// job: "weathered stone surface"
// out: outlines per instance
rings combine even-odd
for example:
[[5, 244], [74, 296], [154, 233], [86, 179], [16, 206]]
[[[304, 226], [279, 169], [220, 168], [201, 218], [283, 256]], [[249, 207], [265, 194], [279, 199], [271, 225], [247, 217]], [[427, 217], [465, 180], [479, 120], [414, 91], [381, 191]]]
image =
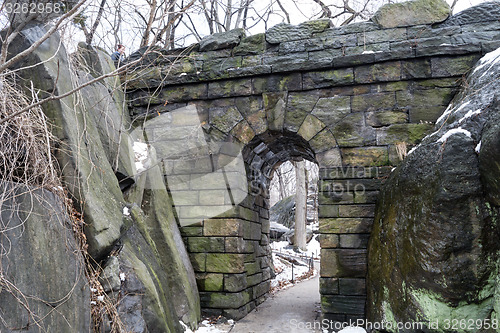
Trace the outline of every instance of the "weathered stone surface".
[[[3, 195], [2, 204], [0, 211], [0, 222], [3, 227], [0, 237], [0, 243], [6, 251], [2, 251], [0, 258], [2, 275], [1, 282], [0, 302], [3, 312], [0, 327], [1, 332], [18, 332], [20, 327], [25, 332], [37, 332], [57, 328], [57, 332], [90, 332], [90, 291], [86, 280], [84, 263], [71, 229], [71, 222], [61, 201], [55, 194], [43, 189], [28, 188], [24, 185], [7, 182], [1, 182], [0, 191]], [[33, 318], [37, 318], [37, 325], [31, 325]], [[53, 311], [56, 306], [58, 311]]]
[[348, 68], [346, 69], [340, 69], [324, 71], [316, 71], [308, 72], [303, 75], [303, 89], [313, 89], [334, 86], [342, 85], [352, 83], [354, 79], [353, 68]]
[[383, 28], [403, 27], [424, 24], [430, 24], [443, 21], [448, 18], [451, 12], [449, 5], [443, 0], [413, 0], [408, 2], [389, 4], [385, 5], [378, 10], [372, 18], [373, 21]]
[[378, 166], [387, 165], [388, 159], [388, 152], [386, 147], [378, 146], [373, 147], [347, 148], [342, 148], [341, 150], [343, 158], [343, 164], [351, 166]]
[[233, 47], [239, 44], [242, 37], [244, 37], [244, 29], [235, 29], [227, 32], [217, 33], [208, 36], [203, 38], [200, 42], [200, 51], [204, 52], [205, 51], [210, 51], [222, 49], [229, 48]]
[[369, 126], [365, 126], [364, 114], [360, 112], [354, 113], [348, 115], [338, 122], [332, 130], [332, 132], [340, 148], [341, 147], [354, 147], [368, 145], [372, 145], [376, 143], [375, 130]]
[[372, 227], [373, 219], [367, 218], [324, 218], [320, 219], [319, 226], [321, 233], [336, 233], [340, 234], [357, 233], [370, 233]]
[[207, 268], [206, 266], [208, 272], [223, 273], [241, 273], [245, 271], [244, 261], [244, 256], [241, 254], [217, 253], [208, 253], [207, 256]]
[[326, 295], [321, 297], [322, 311], [329, 313], [338, 313], [356, 315], [363, 315], [364, 313], [366, 298], [365, 296], [356, 296], [330, 295]]
[[360, 249], [321, 249], [321, 269], [320, 271], [321, 277], [344, 277], [363, 278], [366, 274], [366, 250]]
[[320, 280], [320, 291], [321, 295], [335, 295], [339, 293], [339, 289], [338, 280], [337, 278], [327, 278], [321, 277]]
[[335, 97], [320, 98], [315, 105], [311, 113], [328, 126], [333, 126], [339, 121], [351, 112], [351, 105], [350, 96], [333, 96]]
[[297, 26], [289, 25], [291, 24], [281, 23], [269, 29], [266, 33], [266, 40], [268, 43], [275, 44], [283, 42], [304, 39], [311, 37], [313, 33], [320, 33], [324, 31], [331, 26], [331, 22], [328, 18], [323, 20], [320, 20], [305, 22]]
[[[464, 91], [453, 101], [448, 109], [437, 122], [434, 134], [427, 136], [391, 175], [379, 198], [372, 235], [369, 245], [368, 304], [368, 320], [390, 318], [390, 322], [415, 321], [425, 317], [430, 322], [441, 322], [446, 318], [471, 320], [496, 318], [498, 306], [496, 301], [497, 293], [495, 277], [498, 272], [498, 203], [494, 199], [498, 167], [496, 162], [498, 151], [498, 103], [495, 98], [497, 86], [490, 83], [500, 77], [497, 51], [483, 59], [471, 73]], [[436, 332], [447, 332], [443, 325], [431, 329]]]
[[476, 23], [485, 22], [497, 21], [500, 14], [500, 9], [498, 5], [497, 1], [489, 1], [470, 8], [466, 9], [451, 17], [442, 23], [437, 26], [440, 27], [449, 27]]
[[398, 142], [404, 142], [414, 144], [418, 143], [428, 134], [432, 131], [433, 125], [429, 123], [422, 123], [418, 124], [397, 124], [382, 128], [377, 133], [377, 143], [381, 145], [388, 144], [394, 144]]
[[307, 115], [299, 130], [297, 134], [299, 135], [307, 141], [308, 141], [312, 138], [323, 129], [326, 125], [322, 122], [318, 118], [314, 116], [309, 114], [310, 115]]
[[398, 60], [397, 62], [387, 62], [383, 63], [356, 67], [354, 70], [354, 77], [356, 83], [367, 83], [389, 81], [396, 81], [400, 80], [401, 76], [401, 64]]
[[197, 284], [200, 291], [222, 291], [223, 289], [223, 282], [224, 276], [223, 274], [207, 273], [202, 273], [196, 275]]
[[381, 111], [377, 112], [370, 112], [366, 113], [366, 124], [373, 127], [378, 127], [401, 123], [406, 123], [408, 120], [408, 115], [406, 112], [392, 111]]
[[[87, 112], [81, 104], [77, 105], [72, 95], [60, 100], [44, 104], [43, 109], [49, 120], [53, 122], [54, 134], [62, 141], [66, 148], [56, 152], [59, 165], [64, 166], [62, 170], [64, 184], [80, 204], [78, 208], [86, 217], [86, 232], [90, 254], [97, 258], [104, 255], [113, 245], [120, 236], [120, 229], [123, 224], [122, 208], [124, 204], [123, 196], [101, 140], [95, 119]], [[15, 65], [18, 67], [36, 65], [20, 72], [21, 76], [32, 81], [35, 88], [44, 91], [56, 91], [60, 94], [70, 91], [72, 87], [72, 75], [69, 71], [68, 58], [65, 49], [60, 47], [60, 41], [58, 35], [54, 34], [31, 54]], [[40, 25], [29, 25], [11, 45], [10, 53], [17, 54], [29, 47], [35, 42], [46, 32], [46, 28]], [[92, 145], [92, 150], [86, 149], [87, 145]]]
[[265, 38], [265, 34], [261, 33], [244, 38], [242, 38], [240, 44], [233, 49], [233, 55], [248, 55], [259, 54], [264, 52], [266, 48]]
[[307, 114], [311, 112], [320, 97], [316, 94], [306, 93], [290, 93], [288, 96], [287, 106], [285, 112], [285, 122], [284, 127], [288, 130], [293, 132], [297, 132], [307, 115]]

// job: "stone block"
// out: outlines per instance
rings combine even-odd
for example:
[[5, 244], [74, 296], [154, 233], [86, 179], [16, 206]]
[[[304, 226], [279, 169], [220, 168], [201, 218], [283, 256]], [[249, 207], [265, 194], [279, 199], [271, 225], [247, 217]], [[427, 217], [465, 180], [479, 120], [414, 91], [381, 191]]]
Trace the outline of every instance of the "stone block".
[[[338, 186], [334, 186], [332, 183], [328, 182], [329, 184], [328, 186], [324, 186], [320, 185], [321, 191], [318, 196], [318, 201], [320, 205], [330, 205], [339, 204], [354, 203], [354, 193], [345, 191], [344, 187]], [[319, 181], [322, 182], [324, 181]]]
[[262, 273], [258, 273], [247, 277], [247, 285], [250, 286], [254, 286], [262, 282], [263, 278], [263, 277]]
[[380, 63], [369, 65], [359, 66], [354, 69], [354, 81], [357, 83], [371, 83], [376, 82], [395, 81], [399, 81], [401, 78], [401, 65], [400, 61], [387, 61], [389, 62]]
[[187, 240], [188, 251], [192, 253], [201, 252], [205, 253], [206, 252], [224, 252], [225, 248], [224, 243], [224, 237], [189, 237]]
[[385, 42], [389, 42], [405, 40], [407, 39], [407, 28], [395, 28], [393, 29], [389, 29], [368, 31], [357, 34], [358, 45], [364, 45], [375, 44]]
[[206, 258], [207, 254], [205, 253], [189, 253], [189, 257], [194, 270], [194, 271], [199, 272], [205, 272], [206, 270]]
[[365, 311], [366, 296], [352, 296], [330, 295], [321, 296], [321, 307], [323, 312], [328, 313], [351, 314], [364, 315]]
[[181, 227], [179, 228], [182, 236], [188, 236], [186, 237], [197, 236], [202, 236], [203, 234], [203, 227], [199, 226], [184, 226], [186, 227]]
[[364, 205], [357, 204], [355, 205], [339, 205], [339, 217], [345, 217], [349, 218], [354, 217], [354, 218], [359, 217], [359, 218], [368, 217], [374, 217], [375, 207], [376, 206], [372, 204]]
[[270, 288], [270, 282], [269, 280], [261, 283], [256, 286], [253, 287], [253, 294], [254, 298], [257, 298], [269, 292]]
[[320, 178], [323, 182], [328, 179], [348, 179], [355, 178], [353, 179], [372, 178], [379, 178], [387, 176], [391, 173], [391, 167], [386, 166], [384, 167], [375, 167], [366, 166], [362, 167], [346, 167], [324, 168], [320, 168]]
[[339, 205], [320, 205], [318, 209], [318, 216], [321, 217], [339, 217]]
[[262, 95], [263, 97], [265, 114], [267, 119], [267, 126], [269, 130], [279, 131], [283, 131], [284, 124], [285, 118], [285, 111], [286, 105], [287, 93], [267, 93]]
[[339, 282], [339, 293], [342, 295], [366, 295], [366, 279], [362, 278], [354, 279], [356, 278], [340, 278], [338, 282]]
[[352, 97], [351, 102], [352, 112], [380, 111], [382, 110], [395, 108], [396, 104], [396, 100], [394, 92], [385, 92], [383, 93], [373, 93], [360, 95], [356, 95]]
[[405, 142], [409, 144], [416, 144], [420, 142], [423, 138], [433, 130], [433, 124], [428, 123], [416, 124], [410, 123], [412, 124], [398, 124], [392, 125], [388, 127], [378, 129], [377, 134], [377, 144], [382, 145], [390, 144], [394, 144], [398, 142]]
[[467, 55], [463, 56], [455, 57], [450, 56], [446, 57], [436, 57], [431, 59], [431, 68], [433, 77], [440, 77], [461, 76], [468, 72], [472, 68], [479, 58], [479, 55]]
[[340, 69], [320, 71], [312, 71], [304, 73], [302, 78], [303, 82], [303, 90], [323, 88], [327, 87], [343, 85], [352, 84], [354, 81], [354, 75], [353, 68], [343, 68], [345, 69]]
[[313, 69], [324, 68], [328, 68], [332, 67], [333, 59], [340, 57], [342, 57], [343, 53], [342, 49], [325, 49], [327, 50], [313, 51], [307, 53], [309, 58], [310, 64], [314, 64], [317, 68], [310, 68]]
[[246, 120], [244, 120], [240, 122], [231, 130], [230, 134], [234, 137], [237, 138], [240, 142], [244, 144], [248, 144], [255, 136], [256, 134], [253, 129], [250, 125]]
[[331, 131], [326, 128], [312, 138], [309, 142], [310, 146], [314, 150], [316, 154], [327, 151], [331, 151], [333, 154], [332, 158], [335, 158], [334, 162], [337, 162], [336, 158], [335, 149], [337, 145], [335, 138]]
[[244, 253], [245, 251], [245, 242], [242, 237], [225, 237], [225, 252], [228, 253]]
[[268, 129], [268, 125], [266, 117], [266, 113], [264, 109], [262, 109], [246, 116], [246, 119], [254, 131], [255, 135], [259, 135], [263, 133]]
[[209, 121], [211, 125], [215, 127], [223, 133], [228, 134], [243, 118], [237, 108], [233, 107], [228, 107], [226, 108], [211, 108], [209, 111]]
[[235, 309], [240, 307], [249, 302], [249, 295], [245, 292], [232, 293], [212, 292], [209, 293], [205, 292], [200, 292], [200, 299], [202, 307], [214, 308], [223, 309]]
[[246, 273], [241, 273], [243, 274], [224, 274], [224, 290], [230, 292], [238, 292], [246, 289], [247, 288], [247, 284]]
[[443, 105], [438, 106], [433, 106], [411, 107], [409, 110], [410, 122], [418, 124], [428, 122], [435, 123], [436, 120], [442, 115], [445, 110], [447, 106]]
[[329, 233], [342, 234], [348, 234], [369, 233], [371, 232], [373, 223], [373, 218], [319, 218], [319, 229], [320, 233], [331, 234]]
[[285, 121], [284, 128], [288, 130], [293, 132], [297, 132], [303, 122], [305, 118], [313, 109], [317, 102], [319, 98], [318, 94], [313, 92], [299, 92], [295, 93], [290, 93], [288, 97], [285, 114]]
[[249, 262], [244, 264], [245, 270], [248, 276], [255, 274], [258, 274], [256, 273], [260, 272], [260, 265], [258, 262], [254, 261], [255, 262]]
[[325, 128], [325, 124], [315, 116], [308, 114], [304, 120], [298, 131], [298, 135], [299, 135], [307, 141], [308, 141], [312, 138], [324, 128]]
[[244, 263], [244, 255], [240, 254], [220, 253], [206, 253], [206, 272], [223, 273], [240, 273], [244, 272], [245, 268]]
[[308, 52], [303, 52], [301, 53], [294, 53], [286, 55], [281, 56], [263, 57], [263, 64], [272, 66], [272, 72], [275, 73], [287, 72], [303, 70], [308, 67], [316, 67], [308, 62]]
[[363, 249], [321, 249], [321, 264], [320, 271], [321, 277], [341, 277], [364, 278], [366, 274], [367, 264], [366, 266], [367, 258], [367, 251]]
[[369, 191], [360, 192], [356, 192], [354, 198], [354, 202], [358, 204], [368, 203], [372, 203], [372, 204], [376, 203], [377, 199], [378, 199], [379, 191], [374, 190], [376, 191], [369, 190]]
[[325, 97], [319, 98], [312, 111], [312, 115], [316, 116], [320, 120], [325, 124], [329, 126], [333, 126], [335, 124], [351, 112], [351, 100], [350, 96], [336, 96], [332, 97]]
[[351, 248], [366, 249], [368, 245], [369, 236], [371, 235], [367, 234], [344, 234], [339, 236], [340, 238], [340, 246], [338, 247], [345, 248]]
[[199, 273], [197, 274], [196, 275], [196, 279], [198, 287], [200, 291], [222, 291], [223, 289], [223, 274], [207, 273]]
[[343, 163], [342, 162], [341, 156], [339, 148], [334, 148], [318, 153], [316, 153], [316, 159], [320, 167], [332, 167], [339, 166]]
[[283, 75], [277, 74], [262, 77], [252, 78], [252, 89], [254, 94], [259, 94], [277, 92], [294, 91], [298, 91], [302, 89], [302, 75], [299, 73], [297, 73]]
[[447, 106], [453, 97], [455, 93], [455, 89], [451, 88], [441, 88], [435, 87], [434, 89], [416, 90], [412, 92], [408, 91], [396, 91], [396, 98], [397, 102], [400, 107], [407, 107], [438, 106]]
[[[201, 191], [196, 191], [198, 192], [199, 200], [199, 204], [202, 205], [221, 205], [221, 206], [225, 204], [225, 198], [227, 195], [227, 191], [225, 190], [199, 190]], [[177, 198], [175, 194], [174, 199]], [[175, 201], [176, 206], [177, 205], [177, 201]]]
[[342, 148], [341, 151], [343, 159], [343, 164], [349, 166], [378, 166], [387, 165], [388, 161], [388, 152], [387, 147], [360, 147], [358, 148]]
[[262, 270], [263, 277], [263, 281], [269, 280], [271, 277], [271, 268], [269, 267], [267, 267]]
[[170, 103], [186, 101], [190, 101], [198, 99], [203, 99], [207, 98], [208, 94], [208, 86], [205, 82], [200, 84], [187, 84], [179, 86], [170, 86], [163, 89], [161, 91], [158, 102], [162, 104], [166, 102]]
[[431, 24], [441, 22], [448, 18], [451, 13], [450, 6], [443, 0], [418, 0], [400, 3], [392, 3], [382, 6], [375, 14], [372, 18], [372, 21], [378, 24], [382, 28], [405, 27], [426, 24]]
[[208, 98], [224, 98], [238, 96], [248, 96], [252, 94], [252, 87], [251, 80], [245, 78], [245, 79], [228, 80], [212, 82], [208, 84]]
[[240, 44], [233, 48], [233, 54], [237, 56], [240, 55], [251, 55], [264, 53], [266, 48], [265, 34], [261, 33], [247, 37], [241, 39]]
[[414, 59], [407, 61], [401, 61], [401, 78], [404, 79], [427, 78], [431, 77], [431, 61], [428, 59]]
[[367, 112], [365, 116], [366, 116], [366, 123], [368, 126], [377, 127], [387, 126], [388, 125], [402, 123], [408, 123], [408, 115], [406, 112], [396, 111], [379, 111], [377, 112]]
[[376, 133], [373, 128], [365, 125], [364, 113], [360, 112], [350, 114], [343, 118], [336, 124], [332, 130], [333, 135], [335, 138], [339, 147], [353, 147], [376, 144]]
[[244, 239], [249, 240], [259, 240], [260, 242], [262, 230], [261, 227], [260, 223], [255, 223], [248, 221], [243, 221], [243, 233]]
[[242, 221], [237, 219], [208, 219], [204, 221], [203, 231], [205, 236], [243, 236], [243, 228]]
[[339, 235], [335, 234], [320, 234], [319, 237], [321, 248], [338, 248], [340, 244]]
[[367, 191], [380, 190], [382, 183], [382, 179], [363, 179], [339, 179], [330, 181], [326, 180], [323, 180], [320, 185], [320, 191], [327, 195], [334, 194], [354, 193], [355, 196], [364, 194], [366, 190]]
[[320, 294], [323, 295], [335, 295], [339, 294], [339, 282], [338, 284], [339, 279], [335, 278], [326, 278], [320, 277], [319, 281], [320, 289]]
[[241, 38], [245, 36], [244, 30], [240, 28], [241, 29], [235, 29], [225, 32], [217, 33], [204, 37], [200, 42], [200, 51], [203, 52], [231, 48], [239, 44]]

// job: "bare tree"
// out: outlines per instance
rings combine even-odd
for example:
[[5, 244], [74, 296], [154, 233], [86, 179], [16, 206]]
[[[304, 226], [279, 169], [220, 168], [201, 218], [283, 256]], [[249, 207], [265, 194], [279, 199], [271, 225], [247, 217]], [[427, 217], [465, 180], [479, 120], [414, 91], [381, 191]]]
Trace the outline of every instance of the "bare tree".
[[295, 162], [296, 182], [295, 205], [295, 222], [294, 245], [295, 247], [301, 250], [307, 250], [306, 245], [306, 224], [307, 202], [306, 179], [306, 174], [305, 170], [304, 161]]

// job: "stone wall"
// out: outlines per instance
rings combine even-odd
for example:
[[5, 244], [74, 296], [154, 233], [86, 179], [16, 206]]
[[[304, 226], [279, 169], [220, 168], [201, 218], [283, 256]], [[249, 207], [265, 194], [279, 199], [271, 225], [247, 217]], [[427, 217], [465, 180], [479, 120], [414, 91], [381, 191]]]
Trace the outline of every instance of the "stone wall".
[[[496, 4], [486, 4], [452, 17], [440, 24], [398, 26], [386, 29], [371, 21], [332, 29], [328, 20], [306, 22], [298, 26], [279, 24], [263, 34], [246, 37], [238, 30], [207, 37], [198, 44], [182, 50], [155, 52], [147, 55], [143, 65], [128, 73], [128, 97], [132, 117], [138, 122], [171, 113], [183, 107], [195, 108], [206, 142], [230, 143], [240, 148], [245, 165], [248, 183], [248, 194], [242, 202], [231, 202], [232, 209], [209, 219], [194, 212], [204, 205], [201, 195], [187, 208], [194, 223], [182, 229], [197, 276], [203, 306], [207, 311], [239, 318], [257, 305], [268, 290], [270, 278], [268, 236], [269, 181], [273, 170], [284, 161], [304, 158], [319, 163], [322, 191], [319, 210], [322, 252], [321, 273], [322, 308], [325, 317], [340, 320], [363, 317], [365, 304], [366, 249], [374, 214], [376, 197], [382, 181], [399, 162], [396, 144], [416, 145], [429, 132], [459, 88], [463, 77], [480, 57], [500, 45], [500, 26]], [[178, 173], [166, 162], [164, 168], [166, 179]], [[220, 196], [213, 195], [212, 204]]]

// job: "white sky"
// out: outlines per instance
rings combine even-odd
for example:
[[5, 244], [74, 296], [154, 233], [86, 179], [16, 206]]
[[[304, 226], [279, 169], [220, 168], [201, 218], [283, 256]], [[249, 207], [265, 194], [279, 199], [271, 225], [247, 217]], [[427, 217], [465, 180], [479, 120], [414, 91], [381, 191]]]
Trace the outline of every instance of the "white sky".
[[[307, 20], [308, 17], [313, 17], [320, 12], [319, 6], [311, 0], [281, 0], [290, 15], [291, 24], [298, 24]], [[137, 27], [139, 23], [135, 22], [129, 21], [119, 33], [120, 43], [127, 45], [127, 55], [139, 48], [140, 43], [140, 38]], [[115, 16], [105, 14], [101, 23], [105, 26], [98, 34], [95, 39], [94, 43], [110, 51], [115, 43], [115, 38], [111, 32], [112, 28], [115, 24]], [[263, 32], [267, 29], [275, 25], [284, 21], [284, 16], [277, 10], [270, 16], [267, 24], [261, 23], [252, 28], [247, 35]], [[71, 52], [78, 42], [85, 40], [83, 33], [73, 25], [66, 34], [67, 42]], [[124, 18], [137, 7], [141, 12], [147, 13], [148, 7], [145, 0], [135, 0], [128, 8], [126, 0], [119, 3], [126, 8], [122, 15]], [[462, 10], [488, 0], [458, 0], [453, 13], [457, 13]], [[208, 35], [208, 28], [201, 17], [192, 16], [194, 21], [201, 35]], [[270, 2], [259, 0], [253, 2], [256, 7], [256, 12], [250, 12], [248, 17], [255, 17], [265, 10], [265, 6]], [[177, 37], [189, 32], [190, 31], [180, 24], [177, 30]], [[196, 42], [195, 37], [189, 37], [184, 42], [184, 47]], [[340, 0], [323, 0], [327, 4], [332, 4]], [[454, 1], [452, 0], [445, 0], [450, 4]], [[94, 4], [101, 1], [93, 0]], [[380, 1], [372, 1], [375, 4]]]

